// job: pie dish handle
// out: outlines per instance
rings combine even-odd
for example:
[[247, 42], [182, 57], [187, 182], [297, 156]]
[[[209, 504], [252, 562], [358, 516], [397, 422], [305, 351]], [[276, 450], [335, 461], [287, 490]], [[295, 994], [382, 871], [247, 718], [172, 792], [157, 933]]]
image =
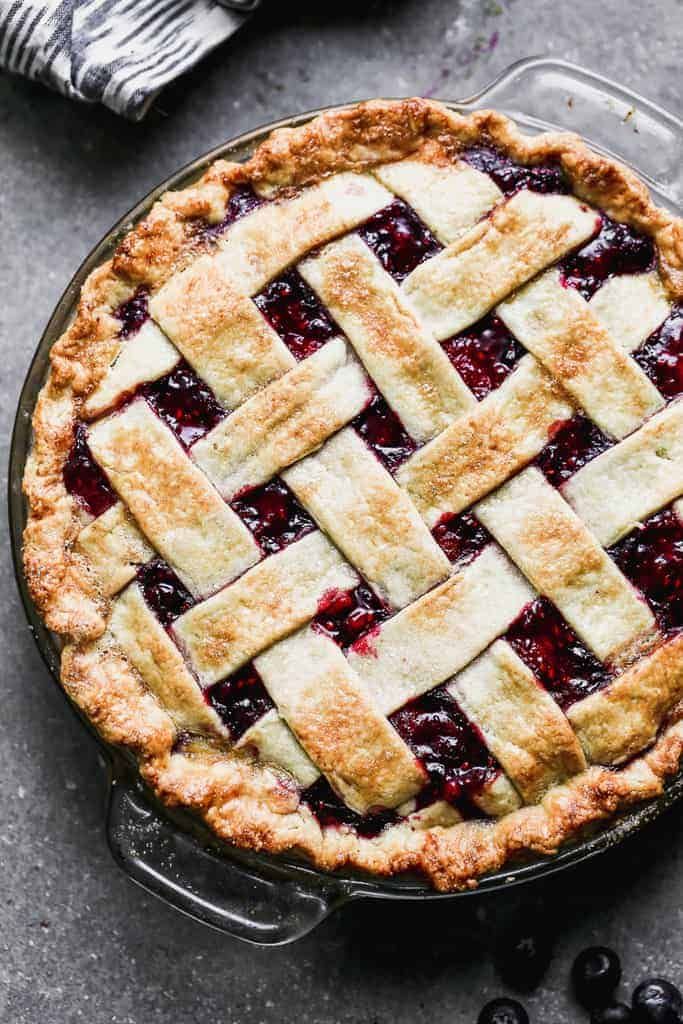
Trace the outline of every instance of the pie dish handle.
[[459, 109], [473, 109], [491, 105], [532, 128], [577, 131], [596, 148], [630, 164], [666, 204], [679, 208], [683, 201], [683, 121], [636, 93], [594, 72], [563, 60], [541, 57], [532, 57], [515, 63], [479, 93], [453, 105]]
[[135, 782], [114, 777], [110, 784], [106, 825], [108, 844], [114, 859], [131, 880], [183, 913], [234, 937], [257, 945], [274, 946], [287, 944], [305, 935], [351, 895], [342, 884], [321, 880], [312, 873], [274, 864], [266, 869], [260, 861], [257, 870], [248, 867], [248, 855], [243, 855], [244, 861], [210, 851], [193, 836], [166, 819]]

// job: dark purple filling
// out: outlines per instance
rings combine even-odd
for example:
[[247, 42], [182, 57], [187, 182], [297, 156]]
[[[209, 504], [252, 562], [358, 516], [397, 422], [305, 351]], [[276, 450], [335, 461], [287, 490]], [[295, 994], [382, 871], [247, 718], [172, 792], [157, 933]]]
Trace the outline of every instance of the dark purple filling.
[[157, 558], [141, 566], [137, 572], [137, 580], [146, 602], [165, 628], [169, 627], [176, 618], [194, 605], [195, 601], [169, 566], [162, 559]]
[[557, 422], [551, 431], [550, 439], [537, 458], [535, 462], [545, 475], [549, 482], [558, 487], [584, 465], [603, 452], [614, 444], [592, 421], [578, 413], [569, 420]]
[[443, 342], [443, 347], [452, 363], [477, 398], [481, 400], [498, 387], [509, 374], [524, 354], [525, 350], [495, 314], [489, 314], [466, 331]]
[[618, 223], [603, 214], [600, 230], [587, 244], [561, 262], [560, 269], [563, 284], [577, 289], [588, 300], [608, 278], [619, 275], [646, 272], [655, 266], [655, 249], [652, 240], [625, 224]]
[[666, 631], [683, 627], [683, 524], [672, 508], [657, 512], [608, 551], [623, 573], [645, 596], [661, 627]]
[[250, 662], [232, 675], [210, 687], [206, 694], [207, 700], [216, 711], [230, 732], [231, 739], [235, 742], [257, 721], [274, 706], [254, 665]]
[[350, 825], [361, 837], [370, 838], [377, 836], [388, 826], [396, 823], [399, 819], [394, 811], [382, 809], [362, 815], [351, 810], [335, 793], [326, 779], [322, 777], [302, 793], [301, 798], [310, 808], [322, 827], [338, 827], [342, 825]]
[[398, 198], [369, 219], [359, 230], [359, 235], [376, 255], [386, 270], [400, 283], [421, 262], [440, 251], [442, 247], [412, 209]]
[[215, 237], [223, 233], [234, 222], [263, 204], [264, 200], [259, 197], [248, 184], [237, 187], [231, 195], [226, 206], [225, 214], [222, 220], [215, 224], [203, 224], [201, 230], [202, 237], [209, 238]]
[[666, 320], [644, 343], [634, 354], [634, 358], [648, 375], [658, 389], [665, 397], [672, 399], [683, 393], [683, 303], [674, 306]]
[[102, 514], [116, 502], [117, 496], [104, 473], [93, 457], [88, 444], [85, 425], [77, 422], [74, 432], [74, 441], [63, 468], [63, 479], [66, 490], [92, 515], [96, 517]]
[[434, 528], [432, 533], [436, 541], [452, 563], [466, 564], [472, 561], [492, 539], [487, 530], [472, 513], [462, 513], [457, 515], [444, 517]]
[[141, 387], [141, 392], [157, 414], [171, 429], [183, 445], [188, 448], [217, 424], [226, 414], [207, 385], [199, 379], [191, 368], [185, 361], [181, 361], [167, 376]]
[[499, 772], [499, 766], [488, 750], [479, 732], [463, 713], [452, 696], [441, 686], [414, 700], [390, 716], [390, 720], [404, 741], [409, 745], [428, 773], [430, 784], [420, 796], [420, 804], [424, 806], [437, 799], [444, 799], [452, 803], [468, 799], [480, 792], [484, 785], [493, 780]]
[[375, 630], [389, 615], [387, 608], [367, 584], [362, 582], [353, 589], [348, 591], [332, 590], [325, 594], [319, 603], [318, 612], [312, 623], [314, 629], [328, 636], [344, 649], [348, 648], [370, 632]]
[[352, 421], [352, 425], [389, 471], [393, 473], [416, 449], [417, 445], [405, 430], [398, 416], [387, 404], [383, 397], [377, 392], [367, 407]]
[[119, 306], [114, 312], [114, 316], [121, 321], [122, 325], [119, 334], [121, 338], [128, 338], [137, 332], [149, 318], [148, 302], [149, 298], [149, 293], [147, 288], [140, 286], [131, 298]]
[[542, 193], [567, 193], [570, 189], [559, 165], [551, 163], [540, 164], [533, 166], [526, 166], [515, 163], [511, 158], [491, 147], [476, 147], [461, 153], [461, 159], [476, 169], [489, 175], [505, 195], [509, 196], [523, 188]]
[[265, 290], [254, 298], [254, 302], [269, 323], [282, 339], [297, 360], [302, 360], [314, 353], [327, 341], [340, 332], [314, 293], [296, 270], [292, 269], [269, 284]]
[[506, 633], [505, 638], [520, 657], [554, 698], [563, 710], [575, 702], [603, 687], [611, 679], [608, 671], [582, 643], [551, 602], [544, 597], [539, 597], [525, 607]]
[[231, 506], [252, 532], [264, 553], [271, 554], [277, 552], [312, 531], [316, 528], [314, 521], [306, 511], [298, 502], [294, 495], [281, 479], [275, 478], [266, 484], [243, 492], [231, 501]]

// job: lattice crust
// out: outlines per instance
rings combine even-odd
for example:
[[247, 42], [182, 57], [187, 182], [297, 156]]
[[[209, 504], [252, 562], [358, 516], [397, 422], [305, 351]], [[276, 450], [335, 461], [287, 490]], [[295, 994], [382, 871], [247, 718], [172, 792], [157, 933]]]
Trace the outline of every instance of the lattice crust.
[[[419, 868], [441, 889], [463, 886], [525, 849], [549, 854], [580, 827], [658, 791], [683, 751], [683, 640], [656, 587], [643, 589], [613, 546], [654, 513], [675, 533], [683, 514], [683, 413], [661, 360], [653, 374], [649, 352], [660, 331], [672, 333], [683, 292], [683, 225], [653, 204], [630, 172], [588, 151], [575, 136], [522, 137], [508, 120], [488, 111], [462, 118], [429, 101], [411, 100], [336, 110], [299, 129], [278, 132], [243, 166], [216, 163], [191, 189], [167, 195], [86, 283], [76, 321], [52, 351], [52, 374], [38, 401], [25, 487], [31, 508], [24, 557], [29, 583], [50, 627], [66, 634], [63, 684], [110, 741], [130, 745], [162, 799], [195, 808], [223, 838], [259, 849], [304, 851], [325, 869], [349, 863], [381, 874]], [[591, 665], [583, 691], [567, 695], [544, 671], [526, 622], [551, 613], [567, 655]], [[605, 214], [641, 233], [623, 267], [585, 287], [571, 276], [610, 230]], [[76, 422], [78, 454], [101, 501], [96, 506], [68, 487]], [[564, 429], [589, 432], [572, 465], [552, 463]], [[485, 389], [474, 377], [501, 338], [506, 340]], [[205, 420], [188, 414], [178, 387], [192, 389]], [[318, 805], [339, 816], [337, 827], [322, 828]], [[438, 720], [446, 731], [432, 740], [425, 732]], [[475, 811], [494, 821], [463, 821]]]

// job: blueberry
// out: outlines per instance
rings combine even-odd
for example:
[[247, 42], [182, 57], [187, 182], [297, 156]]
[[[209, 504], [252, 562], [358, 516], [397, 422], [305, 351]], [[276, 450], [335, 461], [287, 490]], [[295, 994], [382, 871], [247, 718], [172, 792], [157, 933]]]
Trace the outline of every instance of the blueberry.
[[529, 1024], [529, 1017], [524, 1007], [517, 1001], [503, 997], [492, 1000], [483, 1007], [478, 1017], [477, 1024]]
[[540, 931], [510, 931], [500, 939], [495, 958], [496, 969], [502, 980], [509, 986], [519, 991], [528, 992], [536, 987], [547, 969], [552, 956], [552, 947], [550, 937]]
[[631, 1009], [623, 1003], [612, 1003], [606, 1006], [594, 1009], [590, 1019], [591, 1024], [632, 1024], [633, 1020]]
[[606, 1005], [610, 1002], [621, 977], [621, 967], [618, 955], [606, 947], [589, 947], [581, 952], [575, 959], [572, 969], [572, 980], [577, 999], [588, 1009], [598, 1008]]
[[633, 1017], [635, 1024], [680, 1024], [683, 1008], [683, 998], [680, 991], [672, 984], [665, 979], [653, 978], [643, 981], [635, 990], [632, 997]]

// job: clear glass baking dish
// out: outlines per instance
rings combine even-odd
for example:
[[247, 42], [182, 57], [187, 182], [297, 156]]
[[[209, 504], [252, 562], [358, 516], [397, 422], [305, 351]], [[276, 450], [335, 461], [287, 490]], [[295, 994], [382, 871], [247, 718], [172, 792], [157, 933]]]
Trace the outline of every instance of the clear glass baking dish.
[[[683, 772], [670, 781], [662, 796], [617, 819], [607, 827], [564, 847], [556, 857], [533, 859], [484, 878], [475, 893], [437, 894], [418, 878], [378, 880], [351, 873], [326, 874], [292, 858], [273, 858], [231, 848], [219, 842], [195, 817], [161, 807], [141, 782], [131, 757], [104, 744], [80, 713], [73, 708], [96, 739], [109, 786], [105, 828], [112, 856], [132, 880], [186, 914], [245, 941], [265, 945], [285, 944], [305, 935], [339, 905], [357, 899], [453, 901], [524, 882], [570, 867], [616, 845], [658, 815], [683, 793]], [[492, 106], [512, 116], [524, 130], [571, 129], [580, 132], [597, 150], [619, 157], [641, 175], [660, 204], [683, 214], [683, 122], [639, 96], [598, 75], [563, 61], [532, 57], [514, 64], [482, 91], [462, 101], [445, 101], [457, 111]], [[81, 285], [90, 271], [109, 257], [123, 234], [147, 212], [163, 191], [188, 185], [218, 156], [241, 161], [276, 127], [299, 125], [319, 113], [313, 111], [263, 127], [225, 143], [191, 163], [157, 187], [118, 222], [82, 264], [58, 304], [35, 353], [20, 397], [11, 447], [9, 485], [10, 520], [16, 576], [33, 636], [56, 682], [59, 678], [59, 642], [43, 625], [28, 594], [21, 566], [21, 539], [27, 513], [20, 486], [31, 439], [30, 421], [37, 394], [46, 376], [50, 348], [69, 323]]]

